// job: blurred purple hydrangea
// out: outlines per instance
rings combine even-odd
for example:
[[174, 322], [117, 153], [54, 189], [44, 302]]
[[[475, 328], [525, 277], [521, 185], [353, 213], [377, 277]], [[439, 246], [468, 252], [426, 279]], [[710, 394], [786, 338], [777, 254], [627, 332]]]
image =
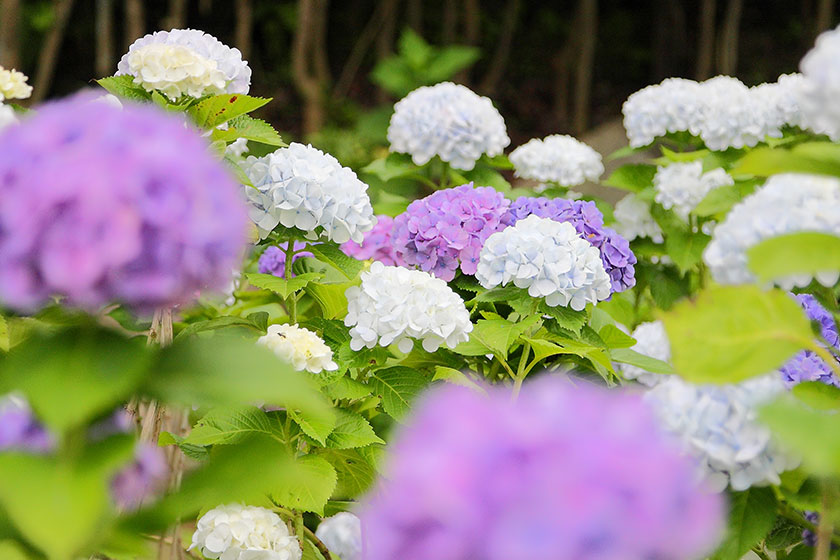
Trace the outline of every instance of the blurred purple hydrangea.
[[[829, 366], [812, 351], [806, 350], [799, 353], [781, 367], [780, 371], [785, 382], [788, 387], [807, 381], [818, 381], [840, 387], [840, 381]], [[827, 310], [811, 294], [802, 294], [794, 296], [803, 308], [810, 319], [819, 323], [822, 336], [835, 350], [840, 349], [840, 335], [835, 321], [831, 313]]]
[[121, 110], [108, 104], [91, 102], [88, 96], [79, 96], [42, 106], [33, 117], [0, 133], [0, 302], [22, 311], [37, 309], [53, 295], [65, 296], [68, 304], [91, 309], [116, 300], [141, 311], [191, 301], [199, 289], [222, 289], [242, 254], [246, 237], [247, 215], [236, 184], [222, 164], [213, 157], [205, 140], [182, 120], [151, 106], [127, 105]]
[[603, 216], [594, 202], [578, 200], [521, 197], [511, 204], [506, 220], [512, 223], [532, 215], [572, 224], [580, 235], [598, 249], [606, 271], [609, 275], [613, 292], [621, 292], [635, 285], [635, 266], [637, 259], [629, 246], [629, 242], [614, 230], [604, 226]]
[[405, 262], [396, 252], [392, 244], [392, 233], [395, 219], [385, 215], [376, 215], [377, 222], [372, 230], [364, 234], [364, 241], [360, 244], [351, 240], [341, 245], [342, 251], [349, 256], [362, 260], [372, 259], [382, 263], [387, 266], [405, 266]]
[[[258, 273], [269, 274], [282, 278], [285, 276], [286, 251], [288, 243], [284, 243], [277, 246], [269, 246], [260, 257], [258, 263]], [[293, 246], [295, 251], [300, 251], [293, 256], [292, 263], [300, 258], [314, 256], [311, 252], [302, 251], [306, 244], [302, 242], [295, 241]]]
[[[809, 529], [802, 530], [803, 543], [808, 546], [815, 547], [817, 543], [817, 537], [815, 533]], [[804, 511], [803, 514], [804, 518], [815, 525], [819, 524], [820, 517], [818, 512], [812, 511]]]
[[489, 396], [460, 387], [444, 386], [427, 396], [392, 446], [384, 480], [360, 506], [366, 560], [427, 560], [431, 558], [501, 560], [524, 558], [531, 560], [610, 560], [693, 559], [713, 549], [721, 532], [725, 514], [721, 495], [709, 493], [696, 485], [693, 466], [661, 431], [639, 397], [588, 386], [575, 387], [555, 376], [525, 386], [517, 402], [511, 404], [509, 390], [491, 388]]
[[169, 472], [164, 450], [156, 445], [147, 443], [137, 445], [134, 461], [117, 473], [111, 480], [111, 494], [118, 508], [125, 510], [137, 508], [146, 499], [164, 488]]
[[55, 445], [55, 439], [35, 417], [25, 399], [16, 395], [8, 394], [0, 398], [0, 452], [10, 450], [19, 450], [40, 453], [51, 452]]
[[472, 275], [476, 273], [480, 250], [490, 235], [513, 223], [511, 215], [507, 212], [510, 202], [500, 193], [491, 187], [475, 187], [470, 183], [453, 188], [438, 191], [422, 199], [413, 201], [404, 213], [395, 218], [392, 234], [392, 242], [397, 256], [403, 259], [406, 265], [415, 266], [446, 281], [452, 280], [459, 267], [464, 274]]

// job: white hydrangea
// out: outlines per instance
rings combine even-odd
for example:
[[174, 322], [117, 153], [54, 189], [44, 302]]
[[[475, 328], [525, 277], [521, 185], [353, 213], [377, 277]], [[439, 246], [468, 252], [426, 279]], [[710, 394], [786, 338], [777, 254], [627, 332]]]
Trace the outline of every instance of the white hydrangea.
[[361, 285], [350, 287], [346, 292], [348, 311], [344, 324], [350, 328], [351, 349], [358, 351], [363, 347], [386, 346], [396, 343], [402, 352], [409, 352], [413, 346], [413, 339], [420, 339], [425, 350], [433, 353], [443, 344], [451, 348], [468, 339], [473, 326], [463, 300], [442, 280], [426, 272], [393, 266], [386, 266], [379, 262], [373, 262], [368, 272], [361, 273]]
[[816, 132], [826, 134], [833, 140], [840, 140], [840, 105], [836, 102], [840, 95], [840, 27], [823, 33], [817, 38], [815, 45], [800, 62], [800, 69], [803, 76], [798, 99], [806, 125]]
[[277, 514], [265, 508], [235, 504], [230, 504], [217, 507], [207, 512], [199, 519], [189, 550], [196, 549], [208, 559], [233, 560], [301, 560], [302, 553], [298, 539], [290, 534], [287, 526]]
[[304, 328], [291, 324], [275, 324], [268, 327], [267, 334], [259, 338], [257, 342], [273, 351], [281, 359], [292, 364], [295, 369], [299, 371], [305, 370], [315, 374], [324, 371], [334, 371], [338, 369], [338, 365], [333, 361], [333, 352], [317, 334]]
[[632, 94], [622, 106], [623, 120], [630, 146], [636, 148], [645, 146], [651, 143], [658, 137], [664, 136], [668, 133], [687, 131], [698, 118], [699, 107], [701, 102], [698, 83], [692, 80], [677, 78], [667, 78], [659, 84], [648, 86]]
[[0, 131], [7, 127], [18, 122], [18, 120], [14, 110], [9, 106], [0, 104]]
[[327, 238], [341, 244], [350, 240], [362, 243], [365, 233], [374, 227], [375, 219], [365, 183], [350, 169], [342, 166], [334, 157], [308, 145], [294, 143], [260, 158], [249, 156], [243, 164], [243, 168], [255, 188], [245, 187], [245, 193], [251, 203], [250, 216], [264, 237], [279, 224], [288, 227], [295, 227], [308, 233], [309, 239], [317, 239], [316, 228], [322, 228]]
[[341, 512], [323, 520], [316, 529], [316, 536], [324, 543], [331, 553], [337, 555], [343, 560], [361, 560], [362, 554], [361, 520], [355, 515], [348, 512]]
[[782, 137], [782, 127], [789, 126], [803, 127], [802, 112], [798, 102], [798, 92], [804, 77], [800, 74], [786, 74], [779, 77], [776, 83], [766, 83], [750, 88], [753, 103], [760, 112], [762, 120], [765, 124], [769, 137]]
[[765, 112], [749, 88], [736, 78], [728, 76], [717, 76], [701, 83], [699, 88], [700, 104], [697, 117], [690, 125], [689, 129], [693, 135], [699, 136], [710, 150], [721, 151], [732, 147], [736, 148], [751, 147], [764, 140], [767, 135], [781, 137], [781, 133], [765, 120]]
[[238, 49], [229, 47], [211, 35], [199, 30], [185, 29], [174, 29], [170, 31], [158, 31], [136, 40], [119, 62], [117, 75], [132, 75], [136, 83], [148, 91], [159, 90], [175, 101], [184, 94], [197, 98], [208, 94], [231, 93], [247, 94], [250, 88], [251, 70]]
[[680, 162], [658, 167], [653, 180], [653, 185], [656, 191], [655, 200], [666, 209], [672, 209], [683, 221], [687, 221], [689, 214], [706, 196], [711, 191], [722, 186], [733, 185], [735, 181], [720, 167], [704, 173], [702, 164], [700, 160], [689, 162]]
[[[669, 363], [671, 357], [670, 344], [663, 323], [658, 321], [640, 323], [632, 333], [637, 342], [631, 349], [641, 354]], [[634, 379], [646, 386], [652, 387], [672, 376], [649, 372], [637, 366], [626, 364], [619, 364], [620, 369], [626, 379]]]
[[[738, 284], [755, 282], [755, 278], [748, 268], [746, 250], [762, 241], [779, 235], [804, 231], [814, 231], [840, 235], [840, 180], [830, 177], [799, 174], [781, 174], [770, 177], [761, 188], [734, 206], [723, 223], [717, 225], [703, 255], [715, 281], [724, 284]], [[776, 279], [777, 284], [787, 290], [808, 285], [813, 276], [805, 274]], [[838, 281], [838, 271], [827, 270], [814, 276], [820, 283], [831, 287]]]
[[715, 489], [721, 491], [729, 484], [734, 491], [742, 491], [754, 485], [780, 484], [779, 474], [797, 466], [797, 461], [779, 449], [772, 440], [770, 430], [757, 421], [757, 410], [760, 405], [769, 401], [786, 389], [778, 372], [733, 385], [696, 385], [672, 375], [647, 392], [645, 399], [650, 403], [666, 430], [676, 435], [682, 442], [687, 452], [697, 459], [701, 476]]
[[511, 283], [520, 288], [527, 289], [531, 297], [543, 297], [548, 306], [568, 306], [575, 310], [581, 310], [589, 303], [594, 303], [606, 299], [611, 293], [610, 279], [605, 270], [598, 249], [582, 238], [571, 224], [531, 215], [512, 226], [491, 235], [486, 241], [480, 253], [476, 277], [483, 287], [490, 288]]
[[648, 237], [655, 243], [662, 243], [664, 239], [662, 230], [651, 214], [649, 205], [640, 199], [634, 194], [629, 194], [619, 201], [614, 208], [615, 230], [629, 241], [639, 238]]
[[515, 169], [515, 175], [520, 178], [555, 182], [562, 186], [576, 186], [588, 181], [597, 181], [604, 172], [601, 154], [586, 144], [569, 135], [551, 135], [541, 140], [535, 138], [518, 147], [508, 156]]
[[14, 69], [8, 70], [0, 66], [0, 102], [9, 99], [24, 99], [30, 97], [32, 91], [32, 87], [26, 83], [28, 78], [22, 73]]
[[502, 154], [504, 149], [510, 142], [503, 119], [489, 98], [478, 95], [466, 87], [449, 82], [445, 82], [430, 86], [420, 87], [395, 104], [387, 134], [390, 151], [410, 154], [415, 165], [424, 165], [437, 155], [453, 167], [462, 170], [471, 170], [483, 153], [492, 157]]

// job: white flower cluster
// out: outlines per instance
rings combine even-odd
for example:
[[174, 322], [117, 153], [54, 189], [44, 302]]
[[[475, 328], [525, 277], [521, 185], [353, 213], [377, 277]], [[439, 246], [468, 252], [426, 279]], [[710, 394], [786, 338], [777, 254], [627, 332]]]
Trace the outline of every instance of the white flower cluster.
[[[724, 221], [715, 228], [712, 239], [705, 249], [703, 257], [716, 281], [723, 284], [737, 284], [755, 282], [755, 278], [748, 268], [746, 250], [766, 239], [785, 234], [806, 231], [814, 231], [840, 235], [840, 180], [829, 177], [800, 174], [781, 174], [770, 177], [763, 187], [734, 206]], [[777, 284], [787, 290], [808, 285], [812, 279], [812, 275], [796, 275], [776, 279]], [[838, 271], [827, 270], [814, 276], [820, 283], [831, 287], [838, 281]]]
[[[671, 357], [670, 344], [663, 323], [658, 321], [641, 323], [634, 330], [632, 335], [637, 341], [632, 349], [641, 354], [669, 363]], [[639, 367], [628, 364], [620, 364], [620, 369], [626, 379], [634, 379], [645, 386], [652, 387], [669, 378], [671, 376], [649, 372]]]
[[430, 86], [420, 87], [395, 104], [387, 134], [390, 151], [410, 154], [415, 165], [424, 165], [437, 155], [456, 169], [471, 170], [483, 153], [492, 157], [502, 154], [504, 149], [510, 142], [503, 119], [489, 98], [478, 95], [466, 87], [449, 82], [445, 82]]
[[722, 186], [733, 185], [735, 180], [721, 168], [717, 168], [704, 173], [702, 164], [700, 160], [691, 162], [680, 162], [658, 167], [653, 180], [653, 185], [656, 191], [655, 200], [666, 209], [672, 209], [683, 221], [687, 221], [689, 213], [713, 190]]
[[361, 560], [362, 554], [361, 520], [353, 514], [348, 512], [341, 512], [323, 520], [316, 529], [316, 535], [326, 546], [330, 552], [338, 556], [343, 560]]
[[595, 303], [609, 297], [611, 290], [610, 279], [606, 272], [598, 249], [582, 238], [571, 224], [531, 215], [512, 226], [491, 235], [486, 241], [480, 253], [476, 276], [483, 287], [488, 288], [512, 283], [519, 288], [527, 288], [531, 297], [544, 297], [547, 306], [568, 306], [575, 310], [581, 310], [589, 303]]
[[597, 181], [604, 171], [601, 155], [589, 146], [569, 135], [551, 135], [541, 140], [535, 138], [518, 147], [508, 156], [515, 169], [515, 175], [520, 178], [555, 182], [562, 186], [576, 186], [588, 181]]
[[250, 216], [264, 237], [279, 224], [288, 227], [295, 227], [309, 234], [308, 238], [317, 239], [316, 228], [321, 227], [328, 238], [338, 243], [344, 243], [351, 240], [361, 244], [365, 233], [374, 227], [375, 219], [366, 186], [351, 169], [342, 166], [334, 157], [308, 145], [293, 143], [260, 158], [249, 156], [243, 164], [243, 168], [255, 188], [245, 187], [245, 193], [251, 203]]
[[134, 77], [134, 82], [148, 91], [160, 90], [173, 101], [185, 94], [197, 98], [208, 94], [231, 93], [247, 94], [250, 88], [251, 70], [238, 49], [229, 47], [211, 35], [199, 30], [185, 29], [174, 29], [170, 31], [159, 31], [145, 36], [135, 41], [119, 62], [117, 75], [130, 75]]
[[629, 241], [639, 238], [648, 237], [655, 243], [662, 243], [664, 239], [662, 230], [651, 214], [649, 205], [640, 199], [634, 194], [629, 194], [619, 201], [614, 207], [615, 228], [621, 235]]
[[361, 274], [361, 285], [348, 288], [346, 295], [348, 302], [348, 312], [344, 324], [350, 328], [351, 348], [356, 351], [364, 347], [372, 348], [377, 344], [387, 346], [396, 343], [402, 352], [409, 352], [413, 346], [413, 339], [420, 339], [425, 350], [433, 353], [443, 344], [451, 348], [468, 339], [473, 326], [463, 300], [442, 280], [426, 272], [374, 262], [368, 271]]
[[642, 147], [651, 143], [658, 137], [664, 136], [668, 133], [687, 131], [692, 123], [696, 122], [700, 103], [699, 84], [692, 80], [677, 78], [667, 78], [659, 84], [648, 86], [630, 95], [623, 105], [624, 125], [631, 148]]
[[762, 119], [770, 131], [769, 136], [781, 137], [781, 129], [785, 126], [794, 126], [805, 128], [804, 120], [799, 103], [799, 92], [804, 82], [803, 74], [786, 74], [779, 76], [777, 82], [761, 84], [750, 89], [756, 107], [762, 112]]
[[698, 460], [700, 473], [712, 487], [722, 492], [728, 484], [736, 491], [742, 491], [754, 485], [779, 484], [779, 473], [797, 466], [796, 461], [778, 448], [772, 440], [770, 430], [757, 421], [757, 407], [786, 390], [778, 372], [763, 377], [751, 379], [736, 385], [695, 385], [673, 375], [647, 392], [645, 399], [650, 403], [666, 429], [680, 439], [688, 452]]
[[234, 560], [301, 560], [302, 552], [298, 540], [290, 534], [288, 528], [278, 515], [265, 508], [235, 504], [230, 504], [216, 507], [204, 514], [197, 522], [197, 529], [193, 536], [189, 550], [198, 549], [207, 559]]
[[800, 62], [800, 69], [803, 75], [798, 100], [807, 126], [816, 132], [826, 134], [833, 140], [840, 140], [840, 107], [837, 102], [840, 92], [840, 28], [822, 33], [818, 38], [814, 48], [810, 50]]
[[271, 350], [281, 359], [292, 364], [295, 369], [299, 371], [305, 370], [315, 374], [324, 371], [334, 371], [338, 369], [338, 365], [333, 361], [333, 352], [316, 333], [292, 324], [275, 324], [268, 327], [267, 334], [259, 338], [257, 342]]
[[29, 97], [32, 92], [32, 87], [26, 83], [28, 78], [22, 73], [13, 69], [8, 70], [0, 66], [0, 102], [9, 99], [24, 99]]

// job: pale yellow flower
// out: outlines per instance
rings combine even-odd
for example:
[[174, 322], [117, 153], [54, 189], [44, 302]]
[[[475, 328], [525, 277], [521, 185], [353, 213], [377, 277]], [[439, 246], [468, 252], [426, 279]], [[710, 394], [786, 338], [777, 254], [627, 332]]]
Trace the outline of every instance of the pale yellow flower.
[[0, 65], [0, 101], [7, 99], [24, 99], [29, 97], [32, 92], [32, 87], [27, 84], [27, 76], [16, 70], [7, 70]]

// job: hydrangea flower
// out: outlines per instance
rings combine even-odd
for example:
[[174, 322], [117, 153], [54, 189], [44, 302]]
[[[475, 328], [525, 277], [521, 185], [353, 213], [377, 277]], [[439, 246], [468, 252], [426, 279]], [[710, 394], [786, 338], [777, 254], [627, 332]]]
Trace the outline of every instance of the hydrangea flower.
[[134, 77], [134, 82], [148, 91], [160, 90], [174, 101], [184, 95], [197, 98], [212, 94], [229, 93], [247, 94], [250, 88], [251, 70], [238, 49], [227, 46], [211, 35], [199, 30], [187, 29], [174, 29], [170, 31], [159, 31], [137, 39], [119, 61], [117, 75], [130, 75]]
[[[753, 283], [756, 279], [748, 269], [746, 251], [759, 242], [778, 235], [806, 231], [814, 231], [840, 235], [840, 180], [830, 177], [799, 174], [780, 174], [769, 177], [764, 186], [735, 205], [721, 224], [717, 225], [703, 255], [715, 281], [722, 284]], [[796, 275], [776, 279], [777, 284], [787, 290], [808, 285], [812, 279], [811, 275]], [[831, 270], [815, 274], [816, 279], [824, 285], [833, 286], [838, 279], [838, 272]]]
[[337, 555], [343, 560], [362, 560], [362, 546], [361, 523], [357, 516], [349, 512], [341, 512], [323, 520], [318, 526], [315, 534], [327, 547], [331, 553]]
[[699, 90], [700, 103], [697, 118], [690, 123], [689, 129], [693, 135], [699, 136], [710, 150], [719, 151], [734, 148], [752, 147], [769, 135], [780, 137], [781, 133], [778, 129], [774, 129], [771, 123], [765, 120], [762, 108], [748, 87], [736, 78], [728, 76], [717, 76], [700, 83]]
[[779, 77], [776, 83], [766, 83], [750, 88], [750, 94], [753, 99], [753, 103], [761, 112], [761, 119], [767, 128], [769, 137], [782, 137], [782, 129], [787, 126], [804, 127], [802, 112], [798, 100], [799, 91], [805, 78], [800, 74], [784, 74]]
[[840, 109], [836, 102], [840, 92], [840, 27], [820, 34], [815, 45], [800, 62], [800, 67], [803, 77], [798, 93], [798, 100], [806, 125], [817, 133], [827, 134], [834, 141], [840, 140]]
[[[807, 381], [820, 381], [824, 383], [840, 387], [840, 380], [834, 373], [830, 366], [826, 363], [812, 351], [804, 350], [795, 356], [780, 368], [783, 380], [788, 387]], [[840, 335], [833, 315], [818, 302], [815, 297], [809, 294], [802, 294], [794, 296], [803, 308], [810, 319], [819, 323], [822, 337], [836, 350], [840, 349]]]
[[135, 460], [129, 465], [118, 472], [111, 481], [110, 487], [112, 496], [118, 507], [123, 510], [138, 508], [149, 496], [163, 489], [168, 479], [169, 471], [164, 449], [153, 444], [147, 443], [138, 445], [135, 455]]
[[386, 346], [396, 343], [402, 352], [410, 352], [413, 346], [412, 338], [421, 340], [423, 348], [429, 352], [434, 352], [443, 344], [453, 349], [461, 342], [468, 340], [473, 327], [463, 300], [442, 280], [422, 271], [384, 265], [374, 261], [368, 271], [361, 273], [361, 285], [347, 288], [348, 311], [344, 324], [350, 328], [351, 349], [357, 351], [364, 347], [372, 348], [377, 345]]
[[563, 186], [577, 186], [588, 180], [594, 182], [598, 180], [604, 171], [601, 155], [589, 146], [569, 135], [551, 135], [541, 140], [535, 138], [518, 147], [510, 154], [509, 158], [515, 169], [515, 176], [540, 181], [551, 181]]
[[754, 485], [780, 484], [779, 474], [796, 466], [796, 461], [780, 450], [772, 440], [770, 430], [759, 423], [757, 410], [760, 405], [772, 400], [786, 389], [777, 373], [732, 385], [695, 385], [675, 376], [670, 376], [650, 390], [645, 396], [666, 429], [676, 435], [683, 443], [687, 452], [696, 458], [700, 474], [713, 486], [722, 491], [729, 484], [734, 491], [742, 491]]
[[395, 217], [391, 238], [396, 255], [408, 266], [415, 266], [446, 281], [452, 280], [459, 268], [464, 274], [475, 275], [479, 254], [487, 238], [493, 233], [513, 223], [512, 218], [507, 212], [510, 202], [500, 193], [491, 187], [475, 187], [471, 183], [454, 188], [438, 191], [422, 199], [412, 201], [405, 212]]
[[531, 560], [696, 559], [713, 550], [720, 534], [725, 514], [721, 497], [697, 487], [690, 463], [660, 430], [639, 397], [585, 385], [576, 388], [555, 376], [525, 385], [516, 403], [511, 402], [509, 391], [499, 387], [489, 389], [489, 396], [448, 384], [432, 390], [414, 410], [414, 415], [394, 440], [380, 487], [365, 500], [360, 511], [366, 560], [428, 560], [433, 558], [500, 560], [523, 557]]
[[64, 295], [68, 304], [91, 308], [115, 301], [143, 310], [191, 301], [198, 290], [224, 288], [244, 249], [247, 218], [235, 181], [196, 132], [184, 126], [183, 121], [152, 106], [127, 105], [121, 110], [80, 97], [41, 106], [37, 114], [0, 134], [0, 214], [0, 301], [17, 310], [33, 310], [54, 295]]
[[634, 194], [629, 194], [616, 203], [614, 210], [614, 217], [616, 221], [616, 229], [620, 235], [629, 241], [639, 238], [648, 237], [655, 243], [663, 243], [664, 239], [662, 230], [651, 214], [649, 205], [641, 200]]
[[197, 522], [197, 528], [192, 538], [192, 543], [188, 550], [197, 550], [208, 559], [235, 560], [301, 560], [302, 552], [297, 538], [289, 533], [289, 529], [280, 517], [272, 511], [261, 507], [230, 504], [216, 507], [203, 515]]
[[255, 188], [245, 187], [245, 193], [252, 205], [250, 215], [264, 237], [279, 224], [288, 227], [295, 227], [307, 233], [310, 239], [317, 239], [320, 228], [328, 239], [342, 244], [351, 239], [361, 244], [365, 233], [373, 228], [375, 222], [366, 184], [359, 180], [353, 171], [341, 165], [334, 157], [308, 145], [293, 143], [260, 158], [249, 156], [242, 166]]
[[[632, 337], [636, 340], [636, 344], [631, 348], [636, 352], [665, 362], [670, 363], [671, 354], [670, 345], [663, 323], [659, 320], [651, 322], [645, 322], [638, 325], [632, 333]], [[620, 369], [625, 379], [635, 379], [640, 383], [649, 387], [653, 387], [669, 377], [668, 375], [653, 373], [631, 364], [620, 364]]]
[[334, 371], [338, 369], [338, 365], [334, 362], [332, 349], [315, 333], [299, 326], [290, 324], [275, 325], [268, 326], [267, 334], [259, 338], [257, 342], [273, 351], [281, 359], [292, 364], [295, 369], [299, 371], [305, 370], [315, 374], [324, 371]]
[[567, 306], [580, 311], [589, 303], [596, 303], [611, 296], [610, 280], [604, 268], [598, 250], [579, 235], [572, 224], [531, 215], [515, 225], [490, 236], [481, 251], [476, 277], [483, 287], [489, 288], [512, 283], [519, 288], [527, 288], [530, 296], [537, 298], [542, 297], [549, 306]]
[[706, 196], [711, 191], [722, 186], [733, 185], [735, 180], [720, 167], [704, 173], [701, 161], [671, 163], [667, 166], [659, 166], [653, 180], [653, 185], [656, 191], [655, 200], [665, 208], [671, 210], [684, 221], [688, 221], [688, 215]]
[[[284, 243], [277, 246], [271, 246], [266, 249], [260, 257], [258, 261], [258, 273], [271, 274], [281, 278], [285, 277], [286, 250], [289, 243]], [[295, 251], [300, 251], [293, 254], [292, 263], [300, 258], [314, 256], [311, 252], [302, 251], [306, 246], [304, 242], [295, 241], [293, 245]]]
[[22, 73], [14, 69], [8, 70], [0, 66], [0, 102], [9, 99], [24, 99], [30, 97], [32, 91], [32, 87], [26, 83], [28, 78]]
[[415, 165], [425, 165], [436, 155], [456, 169], [471, 170], [483, 153], [491, 157], [502, 154], [504, 149], [510, 142], [502, 117], [487, 97], [479, 96], [466, 87], [449, 82], [444, 82], [431, 86], [420, 87], [395, 104], [387, 134], [390, 151], [410, 154]]
[[20, 450], [39, 453], [51, 452], [55, 446], [55, 439], [35, 417], [25, 399], [15, 394], [8, 394], [0, 397], [0, 452], [8, 450]]
[[687, 131], [699, 118], [701, 100], [698, 83], [692, 80], [677, 78], [668, 78], [657, 84], [646, 87], [632, 94], [622, 106], [623, 120], [630, 146], [636, 148], [645, 146], [651, 143], [657, 138], [672, 133]]
[[394, 226], [394, 219], [385, 215], [376, 215], [376, 224], [370, 231], [366, 233], [361, 244], [354, 241], [349, 241], [341, 245], [341, 250], [346, 254], [359, 260], [366, 260], [371, 259], [389, 266], [405, 266], [405, 262], [395, 249], [392, 242], [392, 234]]
[[558, 221], [571, 223], [582, 237], [599, 250], [602, 262], [611, 282], [612, 292], [621, 292], [635, 285], [635, 265], [637, 260], [629, 246], [629, 242], [614, 230], [604, 226], [603, 217], [594, 202], [559, 199], [519, 197], [510, 207], [509, 216], [504, 219], [505, 222], [514, 223], [528, 216], [533, 215]]

